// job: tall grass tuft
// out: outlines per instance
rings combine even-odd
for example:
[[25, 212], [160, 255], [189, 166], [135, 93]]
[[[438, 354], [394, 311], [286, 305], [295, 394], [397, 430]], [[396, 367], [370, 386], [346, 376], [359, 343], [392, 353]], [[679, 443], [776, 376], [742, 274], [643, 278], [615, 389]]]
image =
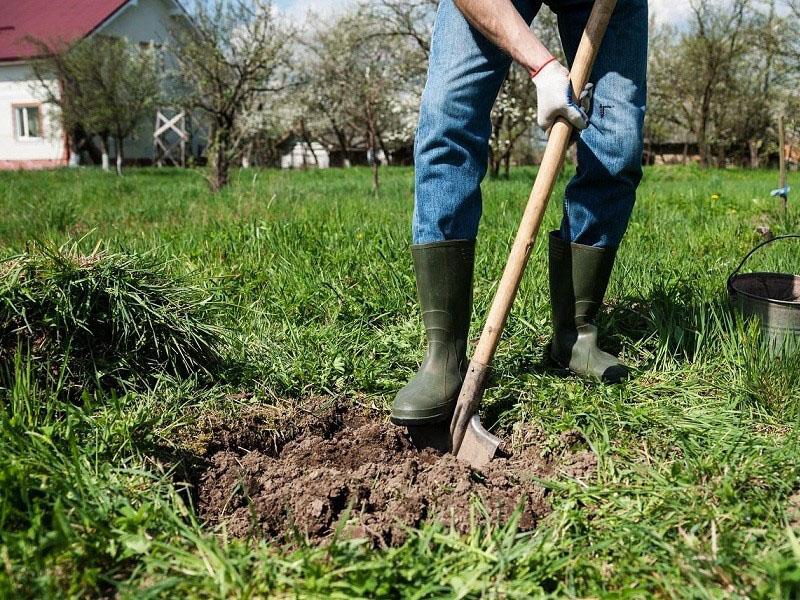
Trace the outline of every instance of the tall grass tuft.
[[23, 253], [0, 263], [0, 358], [6, 363], [20, 347], [33, 358], [37, 376], [63, 379], [63, 389], [73, 391], [88, 386], [135, 387], [162, 373], [179, 376], [211, 372], [220, 360], [222, 330], [215, 322], [218, 305], [206, 290], [194, 284], [186, 277], [174, 277], [168, 271], [168, 264], [151, 256], [112, 252], [96, 247], [90, 254], [80, 254], [77, 243], [69, 243], [58, 247], [45, 244], [33, 244]]

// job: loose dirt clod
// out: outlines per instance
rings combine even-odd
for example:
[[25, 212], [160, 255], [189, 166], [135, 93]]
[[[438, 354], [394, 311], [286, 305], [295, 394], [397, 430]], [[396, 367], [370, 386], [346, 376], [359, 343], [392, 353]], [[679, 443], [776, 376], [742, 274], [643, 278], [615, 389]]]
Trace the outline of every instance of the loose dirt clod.
[[299, 532], [315, 541], [324, 541], [340, 526], [343, 535], [369, 538], [377, 545], [395, 545], [404, 542], [407, 528], [432, 518], [465, 533], [473, 520], [481, 521], [483, 517], [472, 508], [471, 497], [479, 497], [491, 522], [501, 522], [509, 518], [521, 504], [520, 529], [531, 529], [551, 510], [547, 488], [533, 480], [560, 477], [587, 478], [596, 471], [595, 455], [585, 450], [570, 450], [582, 440], [571, 431], [542, 453], [543, 436], [529, 430], [515, 437], [523, 441], [510, 458], [495, 459], [487, 468], [477, 472], [448, 454], [440, 454], [430, 449], [416, 450], [404, 430], [362, 411], [329, 406], [298, 428], [295, 421], [293, 439], [276, 444], [263, 441], [257, 447], [243, 447], [240, 442], [260, 437], [231, 432], [229, 439], [237, 442], [212, 454], [208, 470], [203, 474], [198, 491], [201, 516], [212, 524], [225, 523], [230, 534], [241, 537], [261, 537], [284, 540]]

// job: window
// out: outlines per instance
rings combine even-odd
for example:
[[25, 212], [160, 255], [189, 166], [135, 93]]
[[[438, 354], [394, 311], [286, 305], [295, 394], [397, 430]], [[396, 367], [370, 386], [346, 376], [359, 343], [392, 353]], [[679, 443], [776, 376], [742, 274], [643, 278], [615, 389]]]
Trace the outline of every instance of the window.
[[41, 137], [40, 116], [39, 106], [14, 106], [15, 118], [16, 134], [18, 138], [37, 138]]
[[162, 48], [162, 44], [154, 41], [140, 41], [138, 45], [141, 52], [144, 52], [152, 50], [156, 52], [160, 52]]

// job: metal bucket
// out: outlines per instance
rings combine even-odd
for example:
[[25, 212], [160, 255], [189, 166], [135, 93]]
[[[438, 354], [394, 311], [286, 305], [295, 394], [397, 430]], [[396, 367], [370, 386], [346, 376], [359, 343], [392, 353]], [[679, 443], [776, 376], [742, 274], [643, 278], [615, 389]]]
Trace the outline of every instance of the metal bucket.
[[740, 274], [740, 270], [755, 252], [776, 241], [792, 238], [800, 238], [800, 234], [778, 236], [758, 245], [749, 252], [728, 278], [727, 287], [730, 300], [745, 318], [755, 317], [760, 320], [762, 332], [765, 340], [773, 350], [779, 353], [789, 348], [794, 349], [800, 347], [800, 276], [781, 273], [759, 272]]

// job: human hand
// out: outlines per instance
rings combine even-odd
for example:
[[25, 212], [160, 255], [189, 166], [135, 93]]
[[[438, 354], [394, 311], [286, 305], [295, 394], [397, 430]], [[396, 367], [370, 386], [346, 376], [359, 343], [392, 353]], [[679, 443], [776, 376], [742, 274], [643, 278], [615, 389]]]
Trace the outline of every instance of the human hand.
[[581, 130], [587, 128], [589, 119], [587, 113], [590, 106], [593, 84], [588, 83], [578, 97], [576, 101], [570, 80], [568, 70], [556, 60], [552, 59], [543, 66], [532, 78], [537, 90], [537, 123], [543, 129], [548, 131], [559, 117], [563, 117], [575, 128]]

